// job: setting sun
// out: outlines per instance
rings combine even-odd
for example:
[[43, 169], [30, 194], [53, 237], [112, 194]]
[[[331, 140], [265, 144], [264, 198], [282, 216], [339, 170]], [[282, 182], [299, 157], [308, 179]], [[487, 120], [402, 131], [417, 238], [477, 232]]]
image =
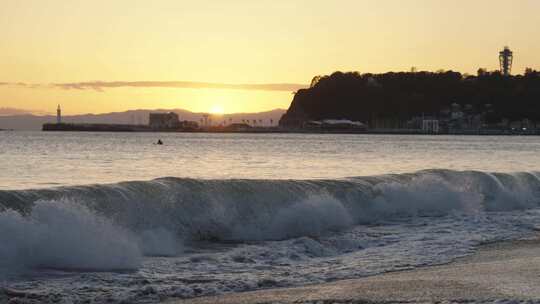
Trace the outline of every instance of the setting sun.
[[210, 110], [210, 113], [215, 114], [224, 114], [224, 107], [220, 105], [213, 105]]

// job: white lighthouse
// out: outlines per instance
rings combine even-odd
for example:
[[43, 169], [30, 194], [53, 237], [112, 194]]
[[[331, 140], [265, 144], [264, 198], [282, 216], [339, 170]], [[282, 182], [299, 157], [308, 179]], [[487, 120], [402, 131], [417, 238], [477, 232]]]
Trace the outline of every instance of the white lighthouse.
[[61, 120], [62, 122], [61, 117], [62, 119], [61, 114], [61, 109], [60, 105], [58, 105], [57, 110], [57, 124], [61, 124], [62, 123]]

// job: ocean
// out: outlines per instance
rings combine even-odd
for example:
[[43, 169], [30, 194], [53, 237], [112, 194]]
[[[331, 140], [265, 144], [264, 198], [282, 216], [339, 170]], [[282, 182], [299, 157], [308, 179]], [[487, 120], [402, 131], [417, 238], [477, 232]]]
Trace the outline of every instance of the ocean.
[[[127, 133], [82, 133], [0, 132], [0, 302], [9, 298], [25, 298], [36, 303], [157, 303], [161, 301], [279, 287], [300, 286], [446, 263], [474, 252], [480, 244], [533, 237], [540, 227], [540, 137], [293, 134]], [[165, 145], [154, 145], [160, 138]]]

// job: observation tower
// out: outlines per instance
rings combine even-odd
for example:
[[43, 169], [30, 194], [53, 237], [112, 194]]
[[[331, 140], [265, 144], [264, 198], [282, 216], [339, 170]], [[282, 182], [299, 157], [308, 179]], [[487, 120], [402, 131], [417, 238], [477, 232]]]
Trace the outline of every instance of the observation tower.
[[499, 52], [500, 69], [501, 73], [505, 76], [509, 76], [511, 73], [512, 66], [513, 60], [513, 53], [509, 48], [508, 46], [505, 46], [503, 50]]

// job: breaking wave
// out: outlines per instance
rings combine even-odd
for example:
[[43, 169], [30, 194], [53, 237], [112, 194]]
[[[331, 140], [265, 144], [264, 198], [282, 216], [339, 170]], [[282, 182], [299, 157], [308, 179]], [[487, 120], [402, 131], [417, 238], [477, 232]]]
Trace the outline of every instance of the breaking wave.
[[163, 178], [150, 181], [31, 190], [0, 191], [0, 268], [8, 269], [15, 267], [30, 268], [91, 269], [102, 270], [139, 268], [142, 256], [172, 256], [180, 254], [185, 243], [198, 241], [241, 242], [281, 240], [309, 236], [317, 236], [334, 231], [346, 229], [359, 224], [375, 224], [402, 217], [429, 216], [441, 216], [453, 213], [472, 214], [482, 212], [518, 210], [539, 207], [540, 181], [538, 173], [491, 173], [471, 171], [427, 170], [416, 173], [324, 180], [207, 180]]
[[65, 201], [38, 201], [34, 205], [30, 214], [23, 216], [14, 210], [9, 210], [0, 214], [0, 265], [10, 269], [25, 267], [39, 268], [44, 267], [50, 268], [92, 270], [113, 269], [130, 269], [138, 267], [140, 260], [139, 249], [128, 231], [112, 223], [110, 219], [98, 216], [84, 206], [78, 205]]

